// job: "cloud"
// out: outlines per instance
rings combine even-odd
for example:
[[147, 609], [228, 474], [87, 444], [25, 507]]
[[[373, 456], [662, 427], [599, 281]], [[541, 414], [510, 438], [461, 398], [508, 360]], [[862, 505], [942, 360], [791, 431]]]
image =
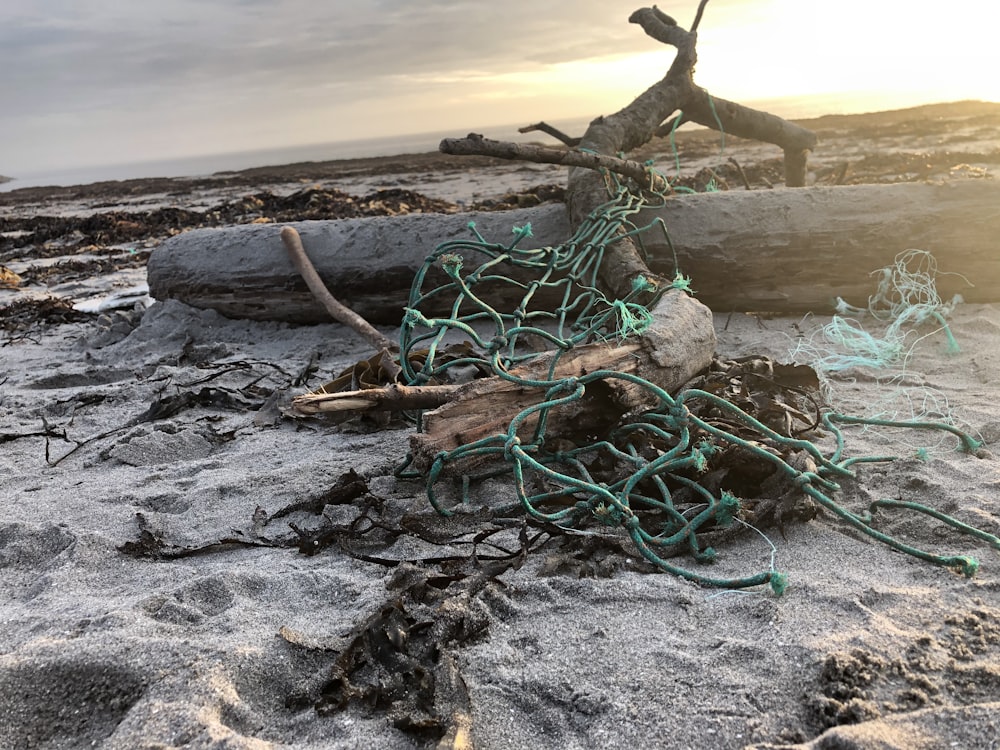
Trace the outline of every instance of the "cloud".
[[[345, 0], [171, 0], [123, 3], [118, 0], [7, 0], [0, 7], [0, 91], [0, 132], [11, 154], [53, 153], [70, 143], [98, 158], [108, 158], [84, 144], [106, 127], [130, 134], [124, 141], [141, 140], [133, 130], [155, 128], [157, 120], [174, 129], [183, 120], [193, 132], [218, 130], [227, 119], [267, 137], [269, 112], [293, 109], [347, 112], [350, 106], [387, 98], [412, 101], [414, 95], [456, 97], [449, 87], [484, 84], [492, 77], [531, 71], [574, 59], [626, 52], [653, 43], [626, 22], [633, 3], [587, 0], [551, 3], [544, 0], [508, 0], [504, 4], [477, 1]], [[469, 97], [489, 97], [489, 91], [468, 91]], [[121, 152], [123, 138], [113, 148]]]
[[0, 68], [6, 71], [3, 96], [25, 114], [48, 112], [65, 104], [91, 102], [95, 108], [112, 104], [117, 97], [154, 101], [168, 91], [180, 97], [196, 88], [252, 91], [277, 86], [307, 87], [318, 84], [355, 84], [360, 93], [385, 77], [416, 73], [445, 75], [458, 66], [499, 73], [625, 50], [642, 35], [624, 23], [628, 5], [603, 2], [551, 3], [510, 0], [506, 3], [385, 1], [381, 2], [290, 0], [275, 3], [252, 0], [178, 0], [156, 3], [85, 2], [81, 3], [8, 0], [0, 14]]
[[[626, 21], [638, 4], [630, 0], [420, 0], [2, 0], [0, 14], [0, 172], [30, 169], [48, 159], [62, 164], [164, 158], [189, 153], [289, 145], [302, 142], [437, 129], [461, 119], [473, 125], [529, 118], [595, 114], [594, 108], [617, 108], [644, 86], [647, 70], [634, 68], [617, 79], [576, 76], [571, 64], [584, 60], [609, 61], [643, 53], [663, 54], [663, 71], [669, 63], [669, 51]], [[735, 84], [731, 98], [760, 80], [776, 91], [786, 90], [791, 72], [809, 80], [820, 80], [811, 68], [843, 68], [845, 57], [823, 52], [840, 39], [839, 32], [820, 30], [807, 14], [820, 12], [797, 0], [711, 0], [701, 30], [699, 83], [712, 86]], [[698, 0], [675, 0], [668, 9], [684, 26], [692, 21]], [[801, 50], [793, 67], [777, 57], [795, 42]], [[796, 23], [794, 35], [781, 29], [784, 22]], [[885, 0], [887, 6], [904, 7], [904, 0]], [[966, 6], [980, 0], [953, 0]]]

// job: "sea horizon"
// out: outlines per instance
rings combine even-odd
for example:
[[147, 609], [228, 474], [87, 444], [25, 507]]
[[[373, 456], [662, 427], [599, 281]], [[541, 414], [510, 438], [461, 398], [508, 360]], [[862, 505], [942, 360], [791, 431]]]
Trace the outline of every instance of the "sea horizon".
[[[495, 139], [521, 142], [550, 140], [549, 136], [535, 132], [520, 134], [517, 129], [528, 123], [517, 123], [484, 127], [457, 127], [446, 130], [242, 151], [189, 156], [160, 160], [69, 167], [64, 169], [48, 169], [21, 175], [4, 173], [0, 164], [0, 174], [11, 179], [0, 184], [0, 192], [36, 187], [66, 187], [108, 181], [159, 178], [193, 178], [260, 167], [289, 165], [299, 163], [435, 152], [441, 140], [450, 137], [461, 137], [470, 132], [478, 132]], [[817, 95], [806, 97], [793, 97], [747, 102], [748, 106], [790, 119], [807, 119], [825, 115], [854, 114], [877, 111], [886, 111], [937, 102], [922, 101], [892, 101], [882, 97], [861, 97], [853, 95]], [[582, 134], [594, 116], [547, 120], [550, 124], [574, 135]]]

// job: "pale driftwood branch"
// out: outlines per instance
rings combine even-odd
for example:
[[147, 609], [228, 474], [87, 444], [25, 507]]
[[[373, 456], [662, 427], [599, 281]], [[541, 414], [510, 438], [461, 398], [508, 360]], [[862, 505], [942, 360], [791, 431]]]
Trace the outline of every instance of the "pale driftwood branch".
[[544, 121], [519, 128], [518, 132], [523, 134], [530, 132], [543, 132], [555, 138], [570, 148], [578, 145], [581, 139], [578, 137], [573, 137], [548, 124]]
[[300, 395], [293, 399], [292, 404], [296, 411], [305, 414], [378, 411], [399, 411], [433, 409], [451, 401], [461, 386], [457, 385], [423, 386], [408, 386], [392, 384], [385, 387], [341, 392], [325, 393], [317, 392]]
[[505, 159], [575, 166], [593, 170], [604, 169], [631, 178], [644, 188], [661, 192], [670, 191], [670, 186], [663, 177], [642, 163], [602, 154], [493, 140], [478, 134], [471, 133], [463, 139], [443, 139], [438, 149], [444, 153], [454, 155], [482, 155]]
[[785, 157], [785, 184], [789, 187], [801, 187], [805, 185], [807, 153], [816, 147], [817, 137], [812, 131], [776, 116], [723, 99], [712, 97], [703, 89], [694, 86], [682, 105], [684, 119], [734, 136], [775, 144], [783, 149]]
[[299, 234], [294, 228], [286, 226], [279, 233], [292, 262], [313, 294], [334, 319], [356, 331], [377, 349], [393, 350], [397, 345], [376, 329], [362, 317], [338, 301], [328, 290], [306, 254]]

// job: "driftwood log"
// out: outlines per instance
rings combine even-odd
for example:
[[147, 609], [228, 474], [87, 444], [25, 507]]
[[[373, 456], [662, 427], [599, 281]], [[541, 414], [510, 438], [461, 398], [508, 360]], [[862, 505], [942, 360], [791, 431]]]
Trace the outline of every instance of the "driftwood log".
[[[915, 183], [726, 192], [676, 196], [663, 208], [647, 212], [641, 219], [663, 218], [676, 250], [680, 271], [692, 278], [698, 299], [716, 311], [830, 312], [837, 296], [863, 306], [874, 289], [871, 272], [890, 264], [898, 253], [912, 247], [932, 252], [942, 273], [962, 274], [976, 285], [971, 287], [958, 275], [941, 275], [937, 285], [942, 298], [960, 292], [968, 302], [1000, 301], [1000, 255], [996, 251], [1000, 228], [1000, 183], [981, 179], [939, 184]], [[564, 205], [549, 205], [506, 212], [415, 216], [295, 223], [321, 277], [337, 298], [372, 322], [398, 326], [415, 271], [440, 242], [470, 236], [466, 223], [473, 220], [487, 238], [508, 241], [512, 226], [531, 222], [535, 236], [529, 242], [542, 246], [562, 243], [572, 232]], [[232, 228], [196, 230], [176, 236], [154, 250], [147, 269], [151, 295], [158, 299], [174, 298], [197, 307], [213, 308], [230, 317], [308, 322], [329, 320], [329, 315], [313, 297], [283, 250], [277, 226], [252, 225]], [[651, 270], [669, 278], [675, 274], [673, 254], [662, 238], [651, 232], [645, 242]]]
[[[562, 355], [552, 379], [579, 377], [602, 369], [636, 375], [672, 394], [711, 364], [716, 342], [711, 311], [679, 290], [670, 290], [653, 309], [654, 322], [645, 333], [615, 345], [601, 343], [579, 346]], [[451, 395], [450, 402], [423, 415], [422, 432], [413, 435], [410, 440], [414, 467], [422, 471], [428, 470], [438, 454], [494, 435], [506, 433], [513, 416], [543, 400], [544, 389], [523, 387], [496, 377], [472, 380]], [[583, 398], [567, 407], [549, 412], [546, 430], [548, 435], [602, 434], [614, 426], [620, 416], [628, 412], [658, 406], [650, 392], [618, 379], [606, 379], [588, 386]], [[515, 370], [510, 374], [526, 379], [546, 377], [554, 353], [548, 353]], [[523, 423], [519, 436], [528, 440], [539, 419], [537, 412]]]

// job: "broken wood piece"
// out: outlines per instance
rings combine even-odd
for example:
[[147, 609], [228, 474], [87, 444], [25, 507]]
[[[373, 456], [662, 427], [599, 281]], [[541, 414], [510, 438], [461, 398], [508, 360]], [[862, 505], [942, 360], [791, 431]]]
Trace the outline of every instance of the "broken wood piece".
[[451, 401], [462, 386], [458, 385], [416, 386], [407, 386], [399, 384], [391, 384], [383, 387], [330, 393], [315, 392], [299, 395], [292, 400], [292, 408], [303, 414], [379, 411], [400, 411], [433, 409]]
[[[546, 352], [511, 371], [511, 376], [524, 380], [559, 380], [579, 377], [602, 370], [639, 376], [671, 394], [711, 364], [716, 342], [711, 311], [682, 290], [672, 289], [663, 295], [651, 311], [654, 321], [646, 332], [617, 343], [594, 343], [576, 347], [564, 353]], [[423, 431], [410, 437], [415, 469], [426, 471], [441, 451], [449, 451], [485, 438], [506, 434], [512, 420], [523, 411], [546, 400], [546, 388], [528, 386], [497, 377], [473, 380], [455, 390], [449, 403], [423, 415]], [[589, 384], [582, 399], [548, 412], [546, 439], [593, 433], [599, 434], [615, 424], [623, 414], [655, 406], [657, 402], [652, 392], [623, 379], [609, 377]], [[525, 419], [520, 434], [527, 441], [538, 420], [538, 412]], [[548, 374], [555, 356], [559, 356], [554, 375]], [[469, 463], [463, 463], [451, 470], [469, 470]]]

